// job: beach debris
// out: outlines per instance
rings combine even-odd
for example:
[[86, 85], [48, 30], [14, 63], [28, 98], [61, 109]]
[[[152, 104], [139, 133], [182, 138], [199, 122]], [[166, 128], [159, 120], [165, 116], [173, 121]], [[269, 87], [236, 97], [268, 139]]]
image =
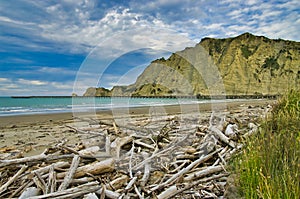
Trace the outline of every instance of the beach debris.
[[[87, 199], [106, 198], [156, 198], [160, 199], [177, 198], [222, 198], [226, 190], [227, 177], [231, 174], [226, 170], [227, 161], [241, 149], [242, 145], [239, 139], [235, 139], [238, 134], [249, 135], [257, 131], [258, 127], [253, 120], [254, 116], [248, 117], [241, 117], [235, 115], [230, 118], [240, 118], [238, 123], [226, 123], [226, 118], [213, 116], [207, 119], [207, 124], [200, 121], [196, 124], [194, 117], [187, 117], [182, 125], [178, 117], [155, 118], [155, 122], [146, 122], [147, 118], [137, 120], [129, 125], [119, 124], [112, 120], [98, 121], [85, 119], [83, 127], [78, 126], [66, 125], [73, 132], [67, 132], [83, 136], [81, 144], [70, 144], [64, 139], [57, 139], [56, 143], [46, 148], [41, 154], [24, 157], [6, 155], [20, 149], [7, 147], [0, 149], [1, 154], [0, 165], [0, 198], [28, 198], [32, 199], [43, 198], [83, 198]], [[241, 114], [241, 110], [236, 113]]]

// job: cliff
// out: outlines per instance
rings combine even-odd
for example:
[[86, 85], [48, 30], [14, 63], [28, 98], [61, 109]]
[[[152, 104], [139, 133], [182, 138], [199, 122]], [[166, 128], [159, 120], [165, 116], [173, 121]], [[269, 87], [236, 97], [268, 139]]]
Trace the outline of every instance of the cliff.
[[111, 96], [111, 91], [108, 89], [100, 87], [102, 88], [97, 88], [91, 87], [87, 89], [83, 95], [84, 96], [98, 96], [100, 97]]
[[[137, 79], [135, 83], [131, 85], [114, 87], [109, 95], [118, 96], [172, 96], [210, 95], [212, 90], [217, 90], [220, 84], [224, 85], [225, 92], [221, 94], [232, 95], [275, 95], [284, 93], [288, 89], [298, 88], [300, 84], [300, 42], [290, 41], [279, 39], [274, 40], [261, 36], [256, 36], [249, 33], [246, 33], [233, 38], [220, 39], [206, 38], [202, 39], [200, 43], [191, 48], [187, 48], [182, 51], [174, 53], [166, 60], [162, 58], [152, 62]], [[92, 94], [96, 94], [96, 96], [103, 96], [103, 92], [97, 90], [94, 92], [86, 92], [85, 95]]]

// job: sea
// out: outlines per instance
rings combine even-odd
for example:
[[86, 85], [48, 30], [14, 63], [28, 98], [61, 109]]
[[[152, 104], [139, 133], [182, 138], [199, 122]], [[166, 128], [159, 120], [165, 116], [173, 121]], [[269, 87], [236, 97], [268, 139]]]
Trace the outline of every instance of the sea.
[[179, 105], [184, 104], [191, 104], [204, 103], [211, 100], [201, 100], [194, 98], [145, 98], [123, 97], [60, 97], [54, 96], [56, 97], [0, 97], [0, 116], [20, 115], [37, 114], [53, 113], [76, 112], [85, 112], [99, 110], [110, 110], [116, 108], [138, 107], [149, 106]]

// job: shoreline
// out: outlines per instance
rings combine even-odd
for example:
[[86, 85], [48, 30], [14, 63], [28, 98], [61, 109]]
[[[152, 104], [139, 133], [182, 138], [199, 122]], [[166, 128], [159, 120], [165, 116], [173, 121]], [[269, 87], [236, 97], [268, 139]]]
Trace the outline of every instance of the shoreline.
[[247, 99], [244, 100], [233, 101], [225, 102], [208, 102], [196, 104], [167, 105], [157, 106], [146, 106], [136, 107], [122, 108], [118, 108], [111, 110], [96, 110], [96, 112], [70, 112], [48, 113], [26, 114], [14, 115], [0, 116], [0, 128], [3, 128], [7, 126], [20, 124], [24, 124], [47, 122], [52, 122], [66, 120], [70, 120], [74, 119], [74, 116], [85, 116], [83, 117], [96, 116], [102, 118], [113, 118], [113, 111], [118, 111], [127, 110], [130, 115], [138, 116], [145, 115], [149, 115], [149, 109], [152, 107], [159, 107], [163, 108], [167, 115], [181, 114], [182, 112], [181, 107], [187, 109], [192, 112], [199, 111], [203, 112], [212, 110], [212, 105], [216, 106], [220, 105], [221, 108], [231, 109], [231, 108], [243, 105], [246, 106], [254, 106], [263, 105], [267, 103], [273, 103], [277, 100], [263, 99], [253, 99], [251, 100]]

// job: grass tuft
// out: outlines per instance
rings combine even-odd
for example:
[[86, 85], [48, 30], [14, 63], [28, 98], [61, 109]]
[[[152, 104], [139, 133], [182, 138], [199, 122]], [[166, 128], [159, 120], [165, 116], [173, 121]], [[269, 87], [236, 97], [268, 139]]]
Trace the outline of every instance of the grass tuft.
[[246, 141], [246, 146], [241, 153], [232, 162], [234, 173], [238, 174], [237, 183], [239, 187], [240, 193], [244, 198], [265, 198], [280, 199], [284, 198], [289, 199], [298, 199], [300, 195], [300, 91], [296, 91], [292, 90], [282, 97], [274, 108], [270, 116], [264, 121], [262, 123], [258, 133]]

